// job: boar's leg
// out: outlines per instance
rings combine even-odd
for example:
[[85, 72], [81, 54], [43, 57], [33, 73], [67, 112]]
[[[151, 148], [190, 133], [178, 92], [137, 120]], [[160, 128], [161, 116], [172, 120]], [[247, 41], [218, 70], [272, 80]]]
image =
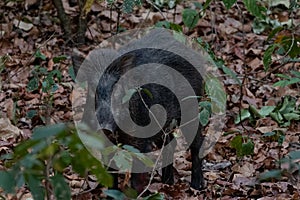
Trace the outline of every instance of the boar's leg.
[[114, 171], [114, 173], [111, 173], [111, 175], [113, 178], [113, 184], [112, 188], [117, 190], [118, 188], [119, 190], [118, 185], [118, 175], [117, 171], [111, 168], [109, 168], [109, 171]]
[[[165, 148], [163, 152], [163, 159], [162, 163], [164, 167], [162, 169], [162, 182], [170, 185], [174, 184], [174, 178], [173, 165], [173, 161], [174, 153], [176, 146], [176, 141], [172, 135], [173, 134], [168, 134], [166, 140], [166, 146], [161, 148]], [[172, 163], [170, 164], [169, 164], [166, 167], [166, 162], [167, 163]]]
[[147, 184], [149, 180], [148, 177], [148, 173], [131, 173], [131, 187], [137, 191], [139, 195], [143, 190], [144, 190], [144, 188]]
[[[144, 188], [148, 183], [149, 179], [148, 172], [143, 172], [145, 173], [131, 173], [131, 187], [137, 191], [139, 195], [144, 189]], [[152, 151], [152, 148], [151, 141], [150, 141], [146, 139], [138, 141], [140, 142], [139, 147], [138, 149], [143, 153], [150, 152]], [[133, 162], [133, 167], [137, 167], [140, 169], [144, 168], [145, 167], [143, 162], [138, 159], [134, 159]]]
[[196, 135], [190, 147], [192, 160], [192, 170], [191, 187], [198, 190], [202, 189], [204, 186], [204, 180], [202, 168], [202, 162], [203, 158], [200, 158], [199, 153], [204, 138], [201, 132], [202, 132], [202, 128], [200, 124]]

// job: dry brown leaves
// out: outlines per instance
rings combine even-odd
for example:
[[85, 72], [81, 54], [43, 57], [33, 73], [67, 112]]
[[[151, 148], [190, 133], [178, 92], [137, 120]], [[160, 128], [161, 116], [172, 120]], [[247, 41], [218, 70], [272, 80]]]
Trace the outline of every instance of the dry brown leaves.
[[[299, 144], [300, 130], [300, 124], [295, 124], [284, 130], [285, 140], [282, 146], [273, 141], [264, 141], [261, 137], [263, 133], [281, 128], [270, 118], [259, 119], [254, 127], [245, 121], [243, 126], [235, 125], [233, 121], [240, 109], [253, 105], [258, 108], [265, 105], [275, 105], [283, 95], [299, 95], [299, 88], [288, 87], [282, 88], [276, 88], [271, 85], [278, 80], [273, 74], [289, 70], [291, 65], [284, 65], [275, 72], [267, 73], [263, 70], [262, 57], [266, 47], [264, 43], [268, 36], [253, 34], [251, 27], [252, 21], [248, 14], [240, 15], [237, 9], [227, 10], [217, 2], [212, 7], [200, 21], [195, 29], [189, 32], [185, 29], [186, 33], [194, 37], [201, 37], [211, 44], [216, 56], [223, 59], [228, 67], [237, 73], [239, 77], [244, 77], [244, 84], [241, 89], [231, 77], [224, 77], [224, 82], [228, 98], [227, 121], [224, 132], [244, 132], [255, 142], [254, 156], [238, 159], [230, 144], [233, 135], [222, 136], [214, 148], [207, 157], [204, 167], [207, 188], [200, 192], [190, 189], [187, 183], [190, 177], [191, 164], [188, 160], [188, 155], [185, 151], [176, 156], [175, 165], [177, 172], [175, 185], [170, 186], [159, 183], [159, 177], [151, 185], [149, 189], [152, 193], [157, 191], [165, 194], [166, 199], [213, 199], [217, 198], [228, 199], [300, 199], [299, 190], [300, 186], [299, 175], [286, 176], [280, 181], [273, 180], [269, 182], [259, 183], [257, 178], [262, 171], [278, 168], [276, 161], [284, 156], [293, 149], [300, 149], [290, 144]], [[30, 137], [32, 128], [36, 126], [46, 124], [42, 116], [48, 115], [51, 123], [72, 121], [72, 112], [70, 100], [72, 82], [67, 71], [71, 62], [68, 56], [68, 60], [58, 64], [53, 63], [52, 58], [61, 55], [68, 55], [72, 51], [65, 44], [56, 16], [56, 11], [51, 1], [27, 0], [25, 2], [11, 1], [0, 1], [0, 10], [3, 17], [0, 21], [0, 55], [9, 57], [1, 74], [1, 81], [0, 106], [1, 110], [0, 129], [0, 151], [1, 155], [11, 151], [15, 144]], [[116, 11], [110, 11], [105, 4], [96, 1], [92, 7], [86, 34], [90, 45], [82, 46], [80, 50], [86, 53], [94, 46], [111, 36], [116, 29], [117, 23], [125, 29], [129, 29], [150, 26], [161, 20], [166, 19], [182, 25], [181, 12], [186, 5], [178, 5], [174, 16], [174, 10], [163, 9], [159, 12], [150, 10], [147, 6], [135, 9], [133, 13], [119, 16]], [[53, 96], [53, 103], [45, 107], [45, 94], [41, 91], [33, 93], [28, 92], [26, 88], [32, 69], [37, 63], [48, 70], [59, 69], [63, 75], [63, 79], [58, 89]], [[97, 183], [91, 176], [88, 182], [67, 169], [66, 176], [72, 189], [72, 194], [79, 199], [92, 199]], [[74, 16], [78, 14], [78, 7], [71, 5], [69, 1], [63, 0], [65, 10], [67, 14]], [[37, 62], [34, 55], [38, 48], [46, 56], [46, 60]], [[38, 110], [38, 115], [31, 119], [27, 117], [28, 112], [33, 109]], [[17, 194], [7, 198], [14, 199], [21, 195]], [[272, 67], [278, 66], [280, 62], [275, 62]], [[27, 193], [23, 198], [30, 197]], [[282, 169], [289, 167], [282, 165]], [[295, 67], [299, 70], [299, 64]], [[0, 168], [3, 168], [1, 160]], [[18, 192], [24, 192], [23, 188]]]

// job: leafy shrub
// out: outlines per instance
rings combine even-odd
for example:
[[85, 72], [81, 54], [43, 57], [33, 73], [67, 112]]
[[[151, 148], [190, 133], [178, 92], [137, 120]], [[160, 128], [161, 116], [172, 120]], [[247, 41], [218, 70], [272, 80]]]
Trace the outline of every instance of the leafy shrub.
[[[67, 166], [71, 166], [73, 170], [83, 177], [84, 177], [89, 173], [95, 175], [100, 184], [107, 186], [112, 186], [112, 178], [98, 160], [92, 156], [82, 143], [75, 131], [75, 129], [65, 124], [56, 124], [54, 125], [35, 128], [33, 132], [32, 138], [17, 145], [12, 153], [3, 155], [2, 158], [5, 162], [6, 171], [0, 171], [0, 187], [3, 188], [6, 193], [15, 193], [16, 189], [26, 185], [32, 194], [34, 199], [50, 199], [50, 195], [54, 195], [58, 199], [71, 199], [71, 194], [69, 186], [64, 177], [63, 173]], [[93, 144], [101, 147], [103, 145], [99, 137], [91, 135]]]

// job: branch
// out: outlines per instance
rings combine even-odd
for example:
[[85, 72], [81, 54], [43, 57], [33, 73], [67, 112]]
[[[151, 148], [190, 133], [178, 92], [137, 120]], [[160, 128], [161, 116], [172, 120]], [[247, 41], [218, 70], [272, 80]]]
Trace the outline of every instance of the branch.
[[61, 25], [61, 27], [64, 33], [64, 37], [67, 39], [70, 39], [71, 37], [71, 33], [72, 33], [70, 25], [70, 20], [69, 16], [65, 13], [63, 5], [61, 0], [53, 0], [53, 2], [57, 10], [59, 19], [60, 19]]

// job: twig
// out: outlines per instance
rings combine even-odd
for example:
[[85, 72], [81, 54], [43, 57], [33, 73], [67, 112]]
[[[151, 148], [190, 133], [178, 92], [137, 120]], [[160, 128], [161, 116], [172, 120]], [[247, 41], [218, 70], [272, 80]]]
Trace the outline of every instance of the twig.
[[138, 195], [137, 199], [141, 198], [143, 194], [147, 191], [150, 186], [151, 183], [154, 177], [155, 170], [158, 165], [159, 159], [161, 158], [163, 150], [164, 150], [164, 146], [166, 142], [167, 134], [163, 129], [163, 128], [160, 124], [153, 112], [150, 109], [144, 100], [141, 94], [140, 89], [137, 90], [142, 101], [145, 106], [154, 119], [157, 124], [160, 128], [164, 134], [162, 147], [159, 153], [158, 157], [155, 162], [153, 169], [150, 176], [150, 179], [147, 185], [143, 191]]
[[158, 7], [150, 0], [146, 0], [147, 4], [148, 3], [156, 9], [158, 10], [161, 15], [164, 19], [164, 20], [168, 20], [167, 19], [162, 12], [159, 7]]

